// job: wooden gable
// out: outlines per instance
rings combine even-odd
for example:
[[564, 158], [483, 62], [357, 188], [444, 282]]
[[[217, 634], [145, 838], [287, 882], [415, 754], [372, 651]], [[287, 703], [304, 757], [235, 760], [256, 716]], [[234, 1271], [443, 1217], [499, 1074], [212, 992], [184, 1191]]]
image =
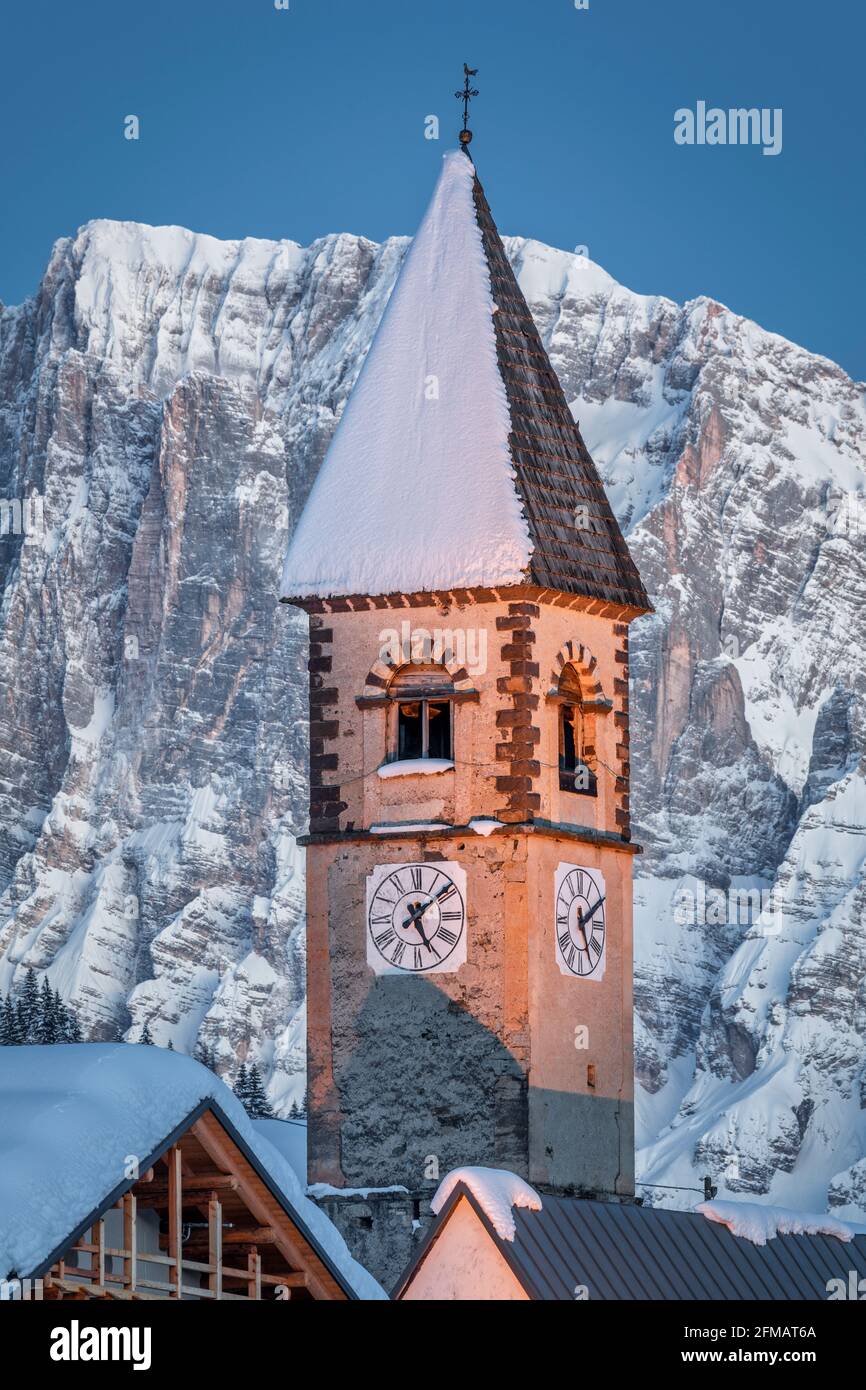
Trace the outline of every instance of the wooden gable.
[[68, 1248], [42, 1272], [45, 1299], [90, 1299], [345, 1300], [356, 1296], [341, 1279], [306, 1227], [217, 1108], [205, 1105], [185, 1122], [136, 1180], [127, 1183], [124, 1191], [108, 1194], [105, 1203], [70, 1240]]

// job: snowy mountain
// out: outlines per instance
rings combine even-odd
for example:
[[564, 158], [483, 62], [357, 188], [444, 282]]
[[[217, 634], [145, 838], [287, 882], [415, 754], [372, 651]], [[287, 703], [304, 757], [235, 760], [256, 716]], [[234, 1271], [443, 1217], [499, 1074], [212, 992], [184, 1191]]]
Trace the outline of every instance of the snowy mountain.
[[[99, 1038], [135, 1037], [146, 1019], [157, 1041], [216, 1046], [224, 1074], [254, 1054], [270, 1076], [269, 1095], [283, 1112], [303, 1093], [303, 877], [295, 837], [303, 829], [306, 686], [302, 623], [276, 601], [285, 546], [370, 342], [409, 243], [335, 235], [312, 244], [219, 241], [182, 230], [95, 221], [56, 246], [36, 298], [0, 313], [0, 498], [43, 497], [44, 529], [0, 540], [0, 992], [30, 964], [45, 970]], [[856, 1216], [866, 1213], [866, 766], [861, 760], [866, 719], [866, 453], [863, 390], [839, 369], [703, 298], [684, 305], [630, 292], [585, 258], [513, 237], [505, 245], [658, 611], [632, 628], [633, 812], [644, 851], [636, 893], [640, 1169], [647, 1183], [694, 1185], [711, 1172], [722, 1196], [768, 1197], [778, 1203]], [[691, 1206], [695, 1196], [652, 1189], [653, 1199]], [[731, 904], [736, 891], [758, 904], [745, 914]]]

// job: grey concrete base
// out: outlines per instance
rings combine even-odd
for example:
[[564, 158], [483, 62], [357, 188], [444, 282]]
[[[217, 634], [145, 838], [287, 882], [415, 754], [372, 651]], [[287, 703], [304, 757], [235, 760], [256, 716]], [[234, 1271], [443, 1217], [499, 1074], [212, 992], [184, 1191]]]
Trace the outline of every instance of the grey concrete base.
[[353, 1257], [371, 1273], [389, 1293], [410, 1262], [434, 1219], [430, 1209], [430, 1201], [436, 1186], [423, 1192], [405, 1193], [371, 1193], [365, 1197], [353, 1194], [344, 1196], [327, 1195], [314, 1199], [333, 1222], [345, 1240]]
[[530, 1088], [528, 1093], [530, 1146], [529, 1180], [561, 1195], [633, 1196], [635, 1188], [634, 1153], [634, 1108], [632, 1103], [590, 1095], [580, 1095]]

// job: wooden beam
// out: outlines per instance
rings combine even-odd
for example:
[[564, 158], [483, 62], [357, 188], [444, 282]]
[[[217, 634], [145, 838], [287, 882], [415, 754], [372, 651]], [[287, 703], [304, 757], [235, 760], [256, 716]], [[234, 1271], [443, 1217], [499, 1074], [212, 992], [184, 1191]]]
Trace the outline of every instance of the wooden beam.
[[137, 1269], [137, 1220], [136, 1197], [132, 1191], [125, 1193], [123, 1200], [123, 1244], [128, 1254], [124, 1261], [124, 1284], [130, 1293], [134, 1293], [136, 1287]]
[[345, 1301], [347, 1295], [325, 1264], [291, 1221], [290, 1216], [262, 1181], [242, 1152], [236, 1146], [213, 1114], [206, 1112], [193, 1124], [192, 1131], [215, 1165], [223, 1170], [233, 1170], [239, 1179], [238, 1194], [255, 1220], [263, 1226], [271, 1226], [277, 1233], [277, 1246], [289, 1266], [296, 1270], [302, 1268], [307, 1271], [307, 1286], [313, 1298]]
[[261, 1301], [261, 1256], [256, 1252], [251, 1252], [248, 1256], [248, 1266], [249, 1276], [247, 1284], [247, 1293], [249, 1298], [257, 1301]]
[[[183, 1175], [183, 1189], [188, 1200], [187, 1205], [197, 1205], [203, 1201], [207, 1201], [211, 1192], [237, 1191], [238, 1180], [233, 1174], [220, 1173]], [[140, 1206], [157, 1207], [167, 1204], [169, 1199], [169, 1183], [162, 1181], [153, 1181], [144, 1192], [137, 1193]]]
[[208, 1285], [215, 1299], [222, 1299], [222, 1207], [217, 1197], [209, 1202], [209, 1260], [212, 1270], [208, 1278]]
[[266, 1245], [275, 1244], [277, 1239], [277, 1233], [270, 1227], [245, 1228], [233, 1227], [225, 1230], [222, 1237], [224, 1246], [229, 1245], [247, 1244], [254, 1245]]
[[174, 1261], [171, 1277], [175, 1289], [174, 1297], [178, 1299], [182, 1298], [182, 1205], [183, 1201], [181, 1155], [180, 1148], [175, 1144], [166, 1156], [168, 1168], [168, 1217], [169, 1231], [168, 1254]]
[[[184, 1192], [202, 1192], [232, 1190], [237, 1190], [237, 1180], [233, 1174], [220, 1172], [210, 1172], [206, 1173], [185, 1174], [183, 1178]], [[168, 1183], [161, 1181], [153, 1181], [146, 1196], [151, 1197], [157, 1193], [167, 1191]]]

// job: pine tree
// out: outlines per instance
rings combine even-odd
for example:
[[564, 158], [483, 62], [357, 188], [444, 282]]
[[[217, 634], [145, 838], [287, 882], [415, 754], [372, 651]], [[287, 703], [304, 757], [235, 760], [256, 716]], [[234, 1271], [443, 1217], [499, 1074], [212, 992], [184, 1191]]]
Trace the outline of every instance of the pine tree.
[[54, 995], [49, 984], [47, 976], [43, 975], [41, 988], [39, 994], [39, 1004], [36, 1028], [36, 1041], [43, 1045], [50, 1045], [58, 1042], [58, 1018], [55, 1003]]
[[18, 1004], [19, 1014], [19, 1027], [22, 1033], [21, 1042], [26, 1043], [38, 1042], [38, 1035], [40, 1011], [40, 1000], [39, 989], [34, 968], [32, 966], [28, 968]]
[[174, 1051], [174, 1047], [173, 1042], [170, 1038], [167, 1046], [167, 1050], [172, 1051]]
[[16, 1046], [20, 1041], [16, 1011], [10, 997], [7, 996], [3, 1003], [2, 1012], [0, 1012], [0, 1046]]
[[306, 1118], [307, 1114], [307, 1091], [305, 1089], [298, 1111], [299, 1118]]
[[196, 1044], [194, 1052], [194, 1056], [197, 1061], [215, 1073], [217, 1072], [217, 1061], [215, 1049], [211, 1048], [200, 1039]]
[[289, 1112], [289, 1120], [298, 1118], [299, 1112], [297, 1102], [293, 1100]]
[[243, 1060], [238, 1069], [234, 1087], [235, 1095], [246, 1107], [249, 1096], [249, 1080], [246, 1065]]
[[274, 1118], [274, 1110], [267, 1099], [257, 1063], [253, 1062], [248, 1073], [248, 1095], [244, 1105], [251, 1118]]
[[56, 1036], [55, 1041], [65, 1043], [71, 1041], [70, 1033], [72, 1029], [73, 1013], [71, 1007], [67, 1007], [56, 988], [53, 995], [53, 1004], [55, 1020]]
[[83, 1037], [80, 1023], [74, 1009], [69, 1009], [67, 1012], [67, 1017], [65, 1021], [64, 1041], [70, 1043], [82, 1043]]
[[148, 1021], [145, 1021], [139, 1039], [139, 1044], [152, 1046], [154, 1045], [154, 1041], [150, 1031]]

